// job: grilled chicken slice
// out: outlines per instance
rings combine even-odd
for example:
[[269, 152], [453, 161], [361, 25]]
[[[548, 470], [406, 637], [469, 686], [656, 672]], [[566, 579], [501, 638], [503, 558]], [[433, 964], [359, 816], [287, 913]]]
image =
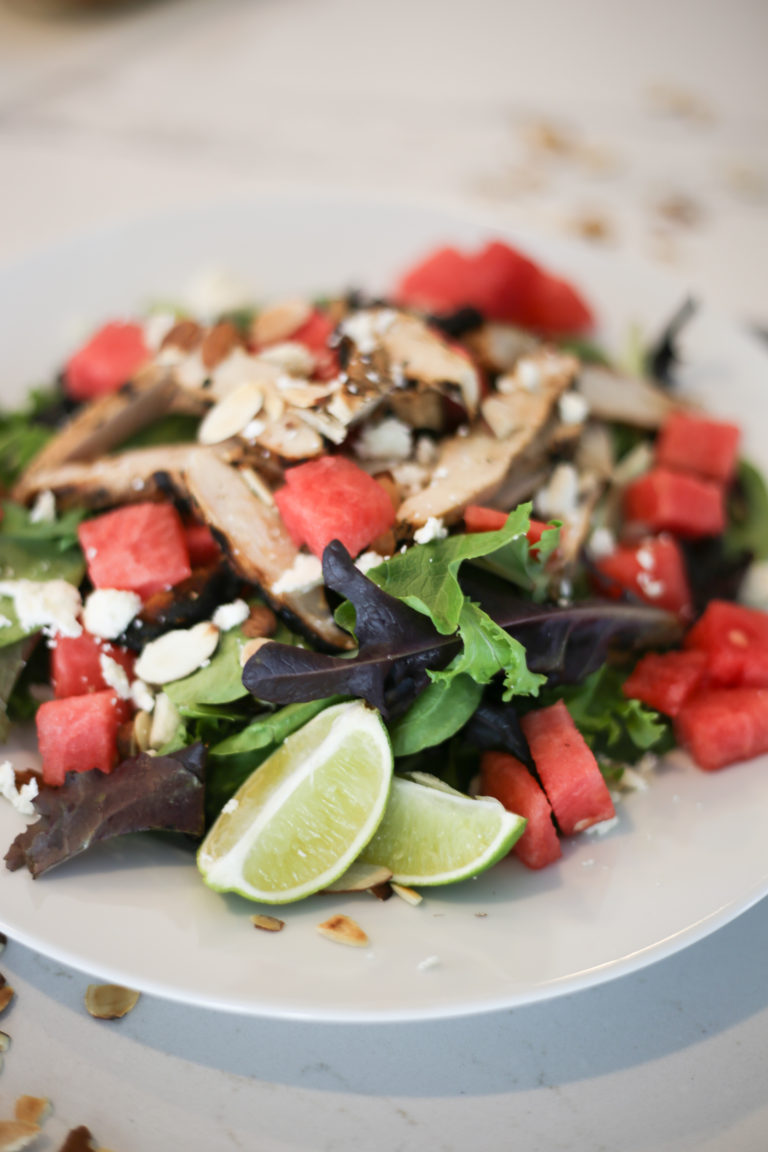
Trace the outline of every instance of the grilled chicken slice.
[[592, 416], [608, 422], [618, 422], [649, 430], [657, 429], [670, 414], [681, 406], [670, 395], [652, 383], [640, 377], [621, 374], [599, 365], [585, 365], [580, 369], [578, 379], [578, 390], [587, 402]]
[[215, 455], [224, 460], [233, 460], [242, 456], [242, 446], [232, 441], [206, 449], [190, 443], [165, 445], [132, 450], [100, 458], [91, 462], [73, 462], [35, 472], [26, 481], [26, 498], [32, 498], [44, 491], [52, 491], [61, 510], [71, 507], [105, 508], [121, 504], [153, 499], [164, 494], [169, 486], [178, 491], [182, 488], [182, 474], [191, 454], [199, 453]]
[[526, 475], [530, 472], [530, 462], [526, 455], [545, 429], [558, 399], [573, 380], [578, 365], [575, 359], [545, 349], [519, 361], [515, 373], [500, 380], [500, 390], [487, 396], [481, 404], [482, 413], [492, 432], [487, 432], [476, 426], [465, 435], [457, 435], [444, 441], [429, 484], [401, 504], [398, 515], [400, 522], [411, 529], [423, 526], [431, 516], [450, 524], [459, 518], [467, 504], [488, 502], [506, 481], [514, 464], [525, 460]]
[[168, 411], [176, 393], [176, 385], [170, 372], [151, 367], [116, 392], [98, 398], [82, 407], [52, 440], [38, 454], [18, 481], [12, 493], [12, 498], [25, 503], [33, 492], [40, 490], [37, 474], [74, 461], [89, 461], [101, 456]]
[[257, 585], [274, 608], [289, 614], [307, 634], [327, 648], [337, 650], [352, 647], [351, 637], [336, 626], [321, 586], [276, 594], [271, 590], [294, 564], [299, 553], [284, 525], [275, 506], [266, 503], [257, 496], [236, 468], [209, 453], [198, 452], [191, 455], [183, 472], [183, 485], [198, 514], [212, 529], [224, 548], [233, 569], [248, 582]]

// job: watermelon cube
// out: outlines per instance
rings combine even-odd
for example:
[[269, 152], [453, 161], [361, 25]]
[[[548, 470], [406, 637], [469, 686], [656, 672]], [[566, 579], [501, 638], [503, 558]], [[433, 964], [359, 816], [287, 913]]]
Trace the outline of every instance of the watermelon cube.
[[683, 704], [675, 720], [675, 730], [678, 743], [688, 750], [695, 763], [705, 771], [713, 771], [734, 763], [750, 759], [768, 752], [768, 689], [743, 687], [730, 688], [715, 688], [696, 693]]
[[89, 576], [94, 587], [134, 591], [144, 599], [161, 590], [174, 586], [191, 575], [189, 552], [181, 519], [173, 504], [144, 502], [119, 508], [83, 522], [78, 529], [79, 540], [85, 555]]
[[707, 678], [707, 655], [702, 651], [690, 650], [661, 653], [648, 653], [641, 658], [623, 685], [623, 692], [626, 697], [639, 700], [649, 707], [672, 717], [676, 716], [687, 699], [700, 688]]
[[685, 538], [693, 538], [721, 535], [726, 522], [723, 484], [687, 473], [657, 466], [627, 486], [624, 493], [624, 513], [628, 522], [643, 525], [648, 531], [659, 532], [668, 531]]
[[672, 413], [662, 426], [656, 445], [656, 459], [658, 464], [665, 467], [694, 473], [727, 484], [734, 476], [741, 433], [738, 426], [700, 415], [681, 411]]
[[768, 687], [768, 613], [727, 601], [713, 599], [685, 638], [685, 648], [706, 653], [708, 674], [714, 683], [723, 686]]
[[525, 765], [514, 756], [496, 751], [485, 752], [481, 761], [480, 784], [480, 794], [498, 799], [508, 810], [525, 817], [527, 822], [525, 830], [514, 846], [512, 850], [528, 868], [539, 869], [557, 860], [563, 853], [554, 823], [550, 804], [544, 792]]
[[573, 834], [616, 816], [614, 806], [608, 789], [596, 760], [562, 701], [556, 704], [529, 712], [522, 717], [521, 725], [529, 746], [539, 779], [550, 803], [558, 826], [563, 835]]
[[41, 757], [44, 782], [52, 786], [62, 785], [69, 771], [85, 771], [96, 768], [106, 773], [110, 773], [118, 760], [117, 735], [119, 725], [130, 716], [130, 705], [118, 698], [111, 689], [47, 702], [40, 705], [36, 714], [37, 739]]
[[343, 457], [326, 456], [296, 466], [286, 471], [284, 487], [275, 492], [275, 500], [287, 529], [297, 546], [306, 545], [315, 555], [321, 556], [326, 545], [335, 539], [340, 540], [352, 556], [356, 556], [379, 536], [394, 525], [395, 510], [389, 495], [382, 485], [353, 462]]
[[101, 656], [109, 657], [124, 669], [130, 680], [136, 656], [127, 649], [102, 640], [83, 631], [79, 637], [56, 636], [51, 651], [51, 678], [55, 697], [58, 699], [106, 690], [109, 686], [104, 678], [101, 662]]
[[142, 326], [135, 323], [112, 322], [103, 326], [77, 351], [69, 359], [64, 370], [64, 380], [67, 393], [76, 401], [85, 401], [115, 391], [128, 381], [149, 358], [150, 352], [146, 344]]
[[608, 554], [595, 560], [596, 584], [605, 596], [617, 598], [625, 591], [645, 602], [689, 618], [692, 611], [692, 599], [682, 551], [676, 540], [671, 535], [664, 534], [654, 537], [648, 537], [636, 543], [618, 545]]

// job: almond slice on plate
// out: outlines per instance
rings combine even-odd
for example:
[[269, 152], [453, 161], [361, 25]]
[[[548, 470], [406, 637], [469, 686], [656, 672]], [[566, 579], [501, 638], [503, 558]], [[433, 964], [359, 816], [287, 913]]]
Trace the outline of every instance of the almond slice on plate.
[[317, 926], [318, 933], [333, 941], [350, 946], [363, 947], [369, 944], [369, 938], [360, 926], [351, 918], [343, 914], [336, 914]]

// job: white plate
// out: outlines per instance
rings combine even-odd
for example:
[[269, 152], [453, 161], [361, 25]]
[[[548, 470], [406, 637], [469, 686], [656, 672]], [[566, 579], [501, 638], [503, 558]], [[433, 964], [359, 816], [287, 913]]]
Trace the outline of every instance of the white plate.
[[[14, 939], [89, 973], [176, 1000], [251, 1014], [312, 1020], [380, 1021], [441, 1017], [509, 1007], [593, 985], [669, 955], [726, 923], [768, 892], [768, 841], [764, 829], [768, 787], [765, 762], [734, 766], [711, 776], [680, 762], [661, 769], [651, 788], [621, 802], [619, 826], [603, 837], [584, 835], [566, 844], [562, 862], [536, 875], [509, 859], [475, 882], [432, 893], [415, 909], [396, 899], [381, 904], [368, 897], [318, 897], [280, 913], [288, 923], [279, 935], [253, 931], [248, 903], [209, 892], [198, 880], [191, 851], [175, 841], [139, 836], [112, 842], [34, 882], [27, 873], [0, 871], [0, 925]], [[72, 346], [72, 325], [127, 313], [149, 298], [174, 297], [204, 267], [227, 269], [266, 294], [388, 284], [394, 273], [437, 241], [472, 243], [499, 230], [488, 223], [414, 206], [281, 196], [140, 222], [68, 243], [0, 272], [0, 312], [7, 326], [2, 355], [5, 404], [48, 373]], [[686, 334], [687, 384], [714, 410], [744, 421], [748, 454], [768, 466], [767, 416], [758, 399], [768, 366], [760, 349], [736, 329], [703, 310]], [[645, 267], [628, 267], [579, 248], [523, 239], [521, 244], [582, 284], [615, 342], [636, 321], [655, 331], [680, 301], [682, 289]], [[352, 914], [371, 936], [369, 949], [347, 949], [320, 938], [314, 925], [336, 910]], [[23, 825], [9, 805], [0, 805], [1, 851]], [[27, 751], [10, 750], [16, 765], [28, 762], [33, 744], [27, 737]]]

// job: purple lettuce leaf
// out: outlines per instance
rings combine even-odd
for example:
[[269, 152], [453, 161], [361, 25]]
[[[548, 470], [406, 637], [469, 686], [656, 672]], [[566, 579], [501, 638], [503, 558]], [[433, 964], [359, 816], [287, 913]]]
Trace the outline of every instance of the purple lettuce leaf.
[[6, 866], [11, 872], [26, 866], [35, 878], [57, 865], [81, 853], [95, 843], [128, 833], [144, 831], [173, 831], [197, 838], [202, 837], [205, 828], [204, 793], [205, 748], [201, 743], [168, 755], [151, 756], [145, 753], [124, 761], [108, 775], [97, 769], [68, 773], [63, 785], [55, 788], [43, 785], [34, 803], [40, 819], [17, 836], [5, 856]]

